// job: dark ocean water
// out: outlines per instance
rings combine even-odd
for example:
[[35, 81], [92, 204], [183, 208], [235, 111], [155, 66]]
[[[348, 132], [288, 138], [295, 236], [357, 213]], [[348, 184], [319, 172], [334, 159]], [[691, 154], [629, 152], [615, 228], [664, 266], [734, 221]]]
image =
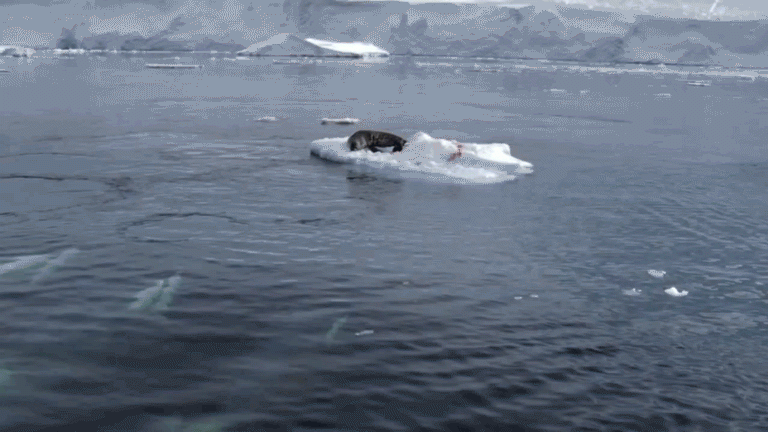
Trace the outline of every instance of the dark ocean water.
[[[749, 70], [564, 64], [537, 62], [395, 57], [380, 63], [340, 60], [276, 64], [270, 59], [114, 55], [63, 57], [43, 53], [31, 59], [2, 58], [0, 81], [0, 336], [0, 429], [12, 431], [489, 431], [754, 431], [768, 428], [768, 313], [768, 119], [768, 79]], [[363, 128], [384, 129], [408, 138], [419, 132], [469, 143], [508, 143], [513, 156], [532, 163], [534, 171], [507, 182], [479, 185], [448, 178], [428, 180], [311, 157], [308, 146], [315, 139], [346, 136]], [[191, 70], [149, 70], [144, 64], [178, 62], [206, 66]], [[353, 126], [320, 125], [323, 117], [361, 119]], [[153, 285], [166, 292], [158, 298], [146, 298]], [[254, 121], [272, 115], [276, 122]]]

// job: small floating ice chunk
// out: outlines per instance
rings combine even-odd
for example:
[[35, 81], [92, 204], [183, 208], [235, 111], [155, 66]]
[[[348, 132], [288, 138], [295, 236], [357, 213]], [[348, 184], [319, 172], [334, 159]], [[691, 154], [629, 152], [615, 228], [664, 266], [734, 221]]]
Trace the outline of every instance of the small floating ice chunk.
[[521, 296], [515, 296], [514, 299], [517, 300], [522, 300], [523, 297]]
[[357, 332], [356, 331], [355, 336], [363, 336], [372, 334], [375, 332], [372, 330], [362, 330], [364, 331]]
[[648, 270], [648, 274], [656, 278], [663, 278], [666, 273], [666, 271], [662, 270], [656, 270], [650, 269], [652, 270]]
[[540, 296], [537, 294], [531, 294], [530, 297], [533, 298], [537, 298]]
[[255, 120], [255, 121], [262, 122], [275, 122], [279, 120], [276, 117], [272, 116], [266, 116]]
[[353, 118], [339, 118], [335, 119], [331, 118], [322, 118], [321, 120], [321, 124], [324, 125], [332, 124], [341, 125], [346, 125], [357, 124], [359, 121], [359, 119]]
[[631, 296], [637, 296], [641, 295], [642, 290], [639, 290], [635, 288], [634, 288], [630, 290], [625, 290], [622, 292], [626, 295]]
[[688, 295], [688, 291], [685, 290], [679, 291], [674, 287], [667, 288], [664, 292], [671, 296], [676, 297], [680, 297]]
[[177, 275], [164, 280], [158, 280], [156, 285], [143, 290], [136, 295], [136, 299], [129, 307], [132, 309], [146, 310], [151, 308], [156, 310], [165, 309], [169, 306], [173, 298], [175, 291], [181, 283], [181, 277]]

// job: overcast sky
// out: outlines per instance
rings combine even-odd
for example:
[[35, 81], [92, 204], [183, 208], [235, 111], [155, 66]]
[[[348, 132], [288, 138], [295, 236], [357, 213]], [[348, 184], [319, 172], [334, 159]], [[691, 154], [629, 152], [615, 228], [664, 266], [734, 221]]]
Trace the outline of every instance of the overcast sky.
[[[178, 39], [208, 36], [222, 42], [246, 43], [264, 39], [275, 34], [292, 30], [287, 26], [282, 0], [136, 0], [132, 1], [112, 0], [0, 0], [0, 45], [49, 46], [60, 37], [62, 29], [78, 25], [77, 37], [110, 32], [138, 34], [148, 37], [166, 29], [175, 19], [187, 24], [174, 37]], [[752, 20], [768, 17], [768, 0], [454, 0], [453, 3], [467, 3], [530, 6], [552, 10], [565, 7], [614, 11], [621, 11], [630, 22], [633, 15], [652, 15], [679, 18], [734, 20]], [[408, 0], [407, 3], [418, 4], [440, 2], [433, 0]]]

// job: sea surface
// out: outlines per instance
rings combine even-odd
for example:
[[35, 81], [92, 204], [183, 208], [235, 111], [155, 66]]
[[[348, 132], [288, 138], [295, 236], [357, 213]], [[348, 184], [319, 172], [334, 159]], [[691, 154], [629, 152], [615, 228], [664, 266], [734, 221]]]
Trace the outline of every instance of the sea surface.
[[[464, 58], [394, 57], [384, 61], [240, 58], [219, 54], [113, 54], [66, 56], [42, 51], [30, 59], [0, 57], [0, 131], [0, 431], [708, 431], [755, 431], [768, 429], [768, 77], [757, 70], [649, 65], [617, 65]], [[359, 128], [385, 130], [425, 145], [420, 163], [378, 162], [372, 157], [329, 160], [309, 154], [316, 142], [341, 142]], [[460, 143], [471, 146], [496, 145], [521, 163], [499, 176], [483, 162], [467, 176], [467, 154], [452, 160], [433, 149]], [[195, 69], [147, 68], [155, 63], [201, 65]], [[357, 125], [320, 124], [322, 119], [355, 118]]]

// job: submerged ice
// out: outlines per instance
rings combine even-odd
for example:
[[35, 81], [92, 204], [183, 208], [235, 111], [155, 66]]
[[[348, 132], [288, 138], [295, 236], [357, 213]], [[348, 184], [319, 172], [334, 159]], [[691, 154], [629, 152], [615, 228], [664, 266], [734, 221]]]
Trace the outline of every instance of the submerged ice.
[[32, 281], [36, 282], [49, 275], [57, 268], [63, 266], [65, 262], [80, 252], [77, 248], [69, 248], [56, 255], [51, 254], [29, 255], [16, 257], [10, 262], [0, 265], [0, 276], [7, 273], [37, 270], [36, 274], [33, 276]]
[[533, 165], [512, 156], [509, 145], [504, 143], [481, 144], [471, 143], [460, 143], [454, 140], [434, 138], [422, 131], [409, 138], [404, 151], [396, 153], [380, 152], [374, 153], [367, 150], [350, 151], [347, 146], [347, 138], [329, 138], [313, 141], [310, 145], [311, 154], [320, 158], [336, 162], [353, 164], [363, 167], [382, 170], [409, 176], [434, 180], [451, 180], [467, 183], [497, 183], [512, 180], [519, 174], [531, 173]]
[[147, 310], [151, 309], [158, 310], [166, 309], [172, 301], [174, 293], [180, 284], [182, 278], [177, 275], [166, 279], [158, 280], [155, 285], [139, 292], [136, 296], [136, 300], [130, 305], [130, 309], [139, 310]]

